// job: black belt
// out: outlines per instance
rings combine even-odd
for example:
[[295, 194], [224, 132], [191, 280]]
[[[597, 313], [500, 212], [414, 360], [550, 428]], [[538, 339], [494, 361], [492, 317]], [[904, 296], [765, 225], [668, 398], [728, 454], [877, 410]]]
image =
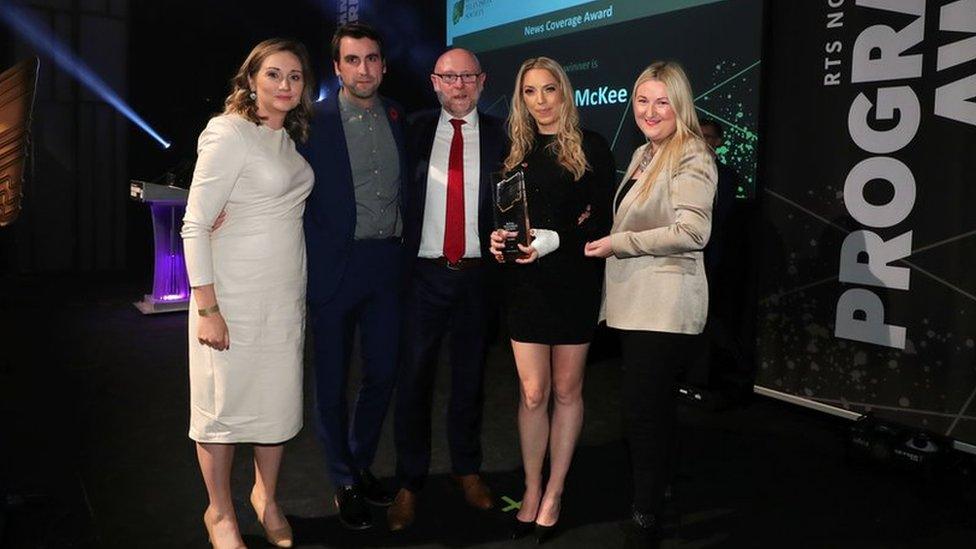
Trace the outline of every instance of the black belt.
[[423, 260], [451, 270], [463, 270], [479, 266], [483, 263], [481, 258], [462, 258], [457, 261], [452, 263], [445, 257], [441, 256], [436, 258], [420, 258]]

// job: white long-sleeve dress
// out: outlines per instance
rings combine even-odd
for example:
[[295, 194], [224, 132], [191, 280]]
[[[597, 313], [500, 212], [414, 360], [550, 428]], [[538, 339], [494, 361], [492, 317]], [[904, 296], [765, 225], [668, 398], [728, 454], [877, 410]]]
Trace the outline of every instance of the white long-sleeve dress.
[[[189, 320], [190, 420], [189, 437], [197, 442], [222, 443], [279, 443], [294, 437], [302, 426], [302, 363], [304, 336], [306, 263], [302, 219], [305, 201], [314, 183], [313, 173], [285, 129], [273, 130], [232, 113], [212, 118], [198, 140], [198, 158], [190, 190], [182, 232], [191, 287], [214, 284], [217, 302], [228, 327], [231, 348], [220, 352], [197, 342], [198, 306], [191, 298]], [[221, 210], [227, 211], [226, 221], [216, 232], [210, 229]]]

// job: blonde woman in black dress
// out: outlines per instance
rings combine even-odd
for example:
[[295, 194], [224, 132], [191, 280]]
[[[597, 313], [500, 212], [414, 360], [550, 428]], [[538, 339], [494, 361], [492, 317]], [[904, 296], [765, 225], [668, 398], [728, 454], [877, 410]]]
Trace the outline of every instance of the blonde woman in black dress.
[[[513, 536], [524, 535], [534, 527], [540, 541], [548, 537], [559, 518], [564, 483], [583, 421], [582, 389], [587, 352], [597, 321], [601, 295], [603, 261], [584, 257], [584, 243], [607, 234], [610, 220], [609, 203], [614, 167], [611, 153], [603, 137], [580, 128], [571, 85], [561, 66], [551, 58], [539, 57], [525, 61], [518, 72], [508, 124], [512, 144], [504, 166], [506, 172], [524, 171], [533, 239], [529, 246], [520, 246], [524, 256], [503, 267], [508, 326], [520, 382], [518, 423], [525, 476], [525, 490], [513, 530]], [[513, 235], [500, 230], [492, 233], [492, 252], [501, 263], [505, 237]], [[550, 467], [548, 481], [543, 485], [543, 465], [548, 450]], [[550, 395], [553, 399], [551, 417], [549, 411]]]

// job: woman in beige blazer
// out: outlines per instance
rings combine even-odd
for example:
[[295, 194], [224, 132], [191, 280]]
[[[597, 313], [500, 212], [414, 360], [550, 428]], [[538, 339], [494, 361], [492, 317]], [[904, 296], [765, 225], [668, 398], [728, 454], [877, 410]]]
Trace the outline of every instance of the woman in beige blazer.
[[697, 345], [706, 320], [708, 295], [702, 253], [709, 237], [717, 174], [714, 157], [702, 137], [688, 80], [681, 66], [673, 62], [655, 62], [637, 77], [632, 97], [636, 123], [649, 142], [637, 149], [614, 199], [614, 218], [610, 236], [588, 243], [584, 252], [591, 257], [606, 257], [604, 302], [601, 314], [609, 327], [619, 330], [623, 357], [624, 416], [630, 445], [635, 490], [632, 517], [637, 533], [643, 537], [657, 537], [658, 520], [671, 475], [675, 414], [674, 380]]

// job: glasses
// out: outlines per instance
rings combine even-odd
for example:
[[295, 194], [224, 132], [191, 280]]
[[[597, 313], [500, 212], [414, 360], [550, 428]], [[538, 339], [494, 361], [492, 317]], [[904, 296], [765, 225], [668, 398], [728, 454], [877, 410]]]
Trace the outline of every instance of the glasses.
[[483, 73], [479, 72], [477, 73], [447, 74], [442, 74], [434, 73], [434, 76], [438, 77], [440, 80], [449, 85], [453, 84], [460, 78], [461, 82], [465, 84], [470, 84], [475, 82]]

